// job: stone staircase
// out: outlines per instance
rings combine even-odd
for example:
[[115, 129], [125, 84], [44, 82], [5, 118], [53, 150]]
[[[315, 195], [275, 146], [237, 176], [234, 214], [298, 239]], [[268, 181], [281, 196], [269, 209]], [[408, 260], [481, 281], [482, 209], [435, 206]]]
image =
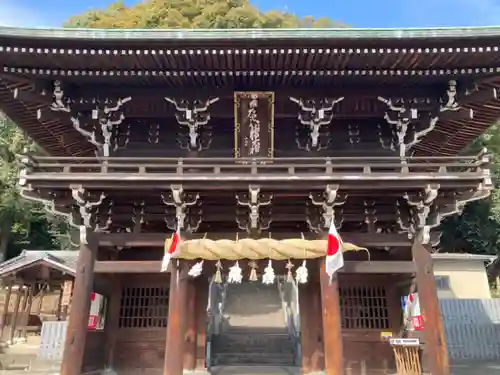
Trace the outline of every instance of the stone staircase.
[[277, 285], [264, 285], [258, 282], [252, 283], [248, 282], [240, 284], [228, 284], [224, 304], [222, 329], [220, 334], [212, 336], [211, 354], [211, 365], [216, 366], [246, 366], [250, 365], [285, 366], [295, 366], [295, 341], [289, 334], [286, 325], [280, 296]]

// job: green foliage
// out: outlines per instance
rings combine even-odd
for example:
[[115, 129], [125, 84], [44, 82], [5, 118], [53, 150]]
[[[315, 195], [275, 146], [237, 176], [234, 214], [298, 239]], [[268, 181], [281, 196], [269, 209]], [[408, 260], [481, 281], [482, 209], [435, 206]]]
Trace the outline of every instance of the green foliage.
[[[496, 254], [500, 254], [500, 189], [495, 189], [489, 198], [481, 201], [471, 203], [467, 205], [462, 215], [447, 218], [442, 225], [443, 231], [443, 236], [441, 240], [441, 246], [444, 251], [457, 252]], [[500, 124], [497, 124], [492, 127], [482, 136], [472, 143], [464, 152], [469, 154], [474, 153], [478, 153], [483, 147], [487, 148], [491, 158], [491, 163], [490, 167], [492, 180], [494, 186], [499, 186], [500, 182]]]
[[58, 237], [62, 232], [53, 229], [52, 221], [47, 218], [43, 207], [23, 199], [20, 195], [17, 183], [19, 176], [20, 166], [16, 156], [26, 151], [35, 151], [35, 144], [25, 137], [18, 127], [11, 121], [0, 113], [0, 257], [10, 258], [16, 255], [23, 249], [52, 249], [60, 247]]
[[105, 9], [92, 10], [70, 18], [64, 26], [68, 27], [89, 28], [217, 28], [225, 29], [238, 28], [285, 28], [318, 27], [322, 28], [331, 27], [347, 27], [342, 23], [323, 18], [305, 17], [301, 19], [290, 13], [275, 10], [266, 12], [262, 12], [250, 4], [249, 0], [151, 0], [140, 2], [128, 8], [121, 0], [113, 3]]

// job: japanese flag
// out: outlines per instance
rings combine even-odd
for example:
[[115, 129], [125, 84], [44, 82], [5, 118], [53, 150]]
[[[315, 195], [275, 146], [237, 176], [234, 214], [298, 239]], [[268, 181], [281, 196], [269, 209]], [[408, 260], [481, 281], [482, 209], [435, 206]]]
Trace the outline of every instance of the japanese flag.
[[336, 229], [335, 224], [333, 219], [329, 230], [328, 237], [326, 255], [326, 272], [331, 279], [334, 273], [344, 266], [343, 253], [342, 245], [342, 241]]
[[171, 259], [179, 255], [180, 251], [181, 238], [180, 235], [180, 229], [178, 228], [176, 232], [172, 234], [171, 238], [165, 241], [165, 251], [161, 267], [161, 272], [166, 272]]

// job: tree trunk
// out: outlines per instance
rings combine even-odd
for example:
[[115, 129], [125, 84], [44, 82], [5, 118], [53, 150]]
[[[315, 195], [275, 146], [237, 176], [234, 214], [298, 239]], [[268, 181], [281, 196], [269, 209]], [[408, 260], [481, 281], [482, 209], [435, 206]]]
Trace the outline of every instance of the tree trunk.
[[0, 263], [4, 262], [6, 259], [7, 254], [8, 242], [10, 238], [10, 233], [12, 224], [12, 220], [7, 220], [9, 221], [4, 222], [0, 228]]

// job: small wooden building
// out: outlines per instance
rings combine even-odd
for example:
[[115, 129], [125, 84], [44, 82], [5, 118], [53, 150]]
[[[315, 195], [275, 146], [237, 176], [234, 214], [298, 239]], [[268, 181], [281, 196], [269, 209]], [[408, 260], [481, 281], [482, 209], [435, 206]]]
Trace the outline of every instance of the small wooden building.
[[54, 313], [56, 320], [64, 320], [68, 316], [78, 253], [74, 251], [23, 251], [21, 254], [0, 264], [0, 278], [6, 289], [4, 295], [0, 321], [0, 337], [2, 341], [12, 343], [19, 339], [25, 339], [28, 331], [39, 331], [42, 323], [41, 314], [44, 297], [57, 291], [59, 295], [57, 305]]
[[[285, 357], [304, 374], [324, 371], [327, 375], [393, 373], [396, 359], [386, 337], [399, 337], [403, 326], [400, 297], [418, 289], [425, 328], [420, 338], [424, 367], [433, 375], [450, 374], [430, 254], [439, 241], [439, 224], [444, 217], [459, 213], [467, 202], [487, 197], [492, 187], [486, 154], [457, 156], [461, 150], [500, 117], [497, 89], [500, 84], [499, 30], [495, 28], [470, 29], [368, 30], [351, 29], [329, 30], [36, 30], [0, 28], [0, 109], [22, 127], [50, 156], [26, 155], [20, 181], [24, 197], [44, 202], [49, 211], [65, 216], [80, 232], [81, 241], [72, 306], [61, 375], [76, 375], [87, 369], [112, 368], [121, 375], [142, 372], [176, 375], [193, 370], [204, 371], [214, 364], [239, 364], [234, 350], [253, 358], [282, 348], [275, 333], [261, 327], [245, 331], [244, 349], [229, 321], [229, 329], [218, 331], [226, 300], [237, 297], [257, 315], [264, 287], [252, 295], [235, 287], [243, 276], [243, 287], [273, 280], [298, 288], [298, 306]], [[345, 266], [330, 282], [324, 270], [325, 234], [333, 222], [344, 240], [344, 250], [367, 249], [345, 252]], [[96, 276], [105, 281], [110, 299], [104, 332], [87, 332], [88, 314]], [[166, 273], [160, 273], [165, 241], [179, 229], [184, 240]]]

